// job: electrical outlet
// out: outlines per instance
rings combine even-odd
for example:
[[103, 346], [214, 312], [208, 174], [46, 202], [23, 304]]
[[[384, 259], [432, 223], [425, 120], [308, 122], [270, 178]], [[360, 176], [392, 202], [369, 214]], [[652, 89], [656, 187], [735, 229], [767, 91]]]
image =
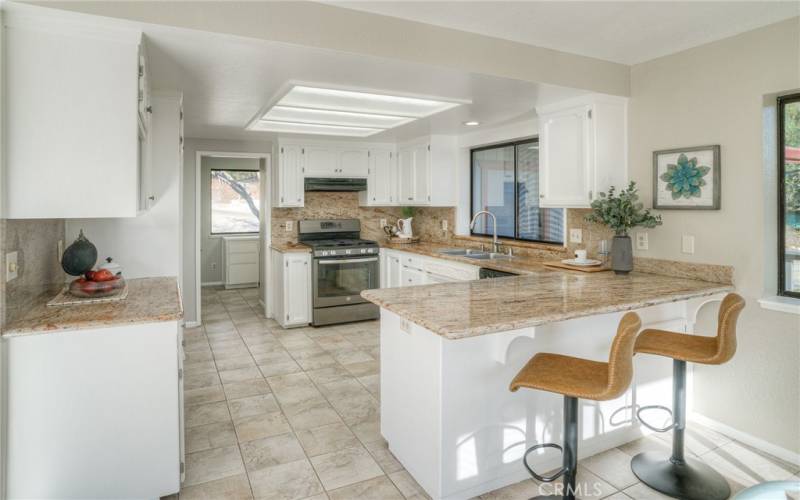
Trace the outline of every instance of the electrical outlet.
[[379, 223], [381, 228], [382, 228], [388, 225], [387, 223], [387, 219], [383, 218], [379, 220]]
[[287, 220], [285, 224], [285, 228], [286, 232], [290, 232], [293, 231], [293, 227], [294, 225], [292, 220]]
[[579, 244], [582, 243], [582, 230], [580, 229], [570, 229], [569, 234], [569, 239], [571, 243], [575, 243]]
[[443, 229], [441, 230], [446, 232], [448, 229], [448, 221], [445, 219], [444, 218], [441, 222], [441, 228]]
[[640, 232], [636, 234], [636, 248], [639, 250], [648, 250], [649, 247], [648, 234], [647, 232]]
[[689, 254], [694, 254], [695, 250], [695, 239], [693, 235], [682, 235], [682, 253]]
[[14, 251], [6, 254], [6, 282], [10, 282], [18, 277], [18, 251]]

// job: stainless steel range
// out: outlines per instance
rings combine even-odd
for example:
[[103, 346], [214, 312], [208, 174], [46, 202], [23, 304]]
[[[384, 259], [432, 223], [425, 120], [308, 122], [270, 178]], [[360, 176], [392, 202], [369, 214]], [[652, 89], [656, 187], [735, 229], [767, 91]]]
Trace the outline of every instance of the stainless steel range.
[[360, 239], [360, 221], [356, 219], [321, 219], [299, 221], [299, 241], [313, 248], [313, 268], [312, 273], [313, 295], [313, 313], [312, 324], [316, 326], [374, 319], [379, 318], [379, 308], [361, 297], [361, 291], [379, 287], [379, 247], [378, 242]]

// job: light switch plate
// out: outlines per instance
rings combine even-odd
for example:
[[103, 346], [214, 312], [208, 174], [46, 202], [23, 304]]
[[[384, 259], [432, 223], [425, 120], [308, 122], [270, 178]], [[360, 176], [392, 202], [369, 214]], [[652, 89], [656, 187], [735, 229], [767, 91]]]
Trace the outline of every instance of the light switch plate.
[[682, 235], [682, 253], [689, 254], [694, 254], [695, 250], [695, 239], [693, 235]]
[[569, 239], [571, 243], [582, 243], [582, 230], [580, 229], [570, 229], [569, 234]]
[[379, 220], [380, 227], [381, 229], [389, 224], [387, 224], [387, 219], [383, 218]]
[[448, 221], [445, 219], [444, 218], [441, 222], [441, 227], [443, 231], [447, 231], [448, 229]]
[[293, 231], [293, 221], [291, 220], [287, 220], [285, 224], [285, 229], [288, 233], [289, 232]]
[[18, 277], [18, 251], [9, 252], [6, 256], [6, 282], [12, 281]]
[[649, 250], [648, 232], [640, 232], [636, 234], [636, 248], [639, 250]]

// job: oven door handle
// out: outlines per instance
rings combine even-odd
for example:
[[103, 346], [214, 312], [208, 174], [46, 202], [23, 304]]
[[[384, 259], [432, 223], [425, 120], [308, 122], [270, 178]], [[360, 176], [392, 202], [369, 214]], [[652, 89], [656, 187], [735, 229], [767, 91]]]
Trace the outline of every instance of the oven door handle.
[[372, 257], [370, 258], [343, 259], [323, 260], [318, 260], [318, 263], [322, 265], [329, 264], [345, 264], [349, 263], [372, 262], [378, 262], [378, 257]]

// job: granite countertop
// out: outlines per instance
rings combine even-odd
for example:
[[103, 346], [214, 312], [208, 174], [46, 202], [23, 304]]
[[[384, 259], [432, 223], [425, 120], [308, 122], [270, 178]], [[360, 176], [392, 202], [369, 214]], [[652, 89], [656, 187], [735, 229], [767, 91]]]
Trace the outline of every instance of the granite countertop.
[[23, 316], [5, 327], [2, 337], [10, 337], [57, 332], [68, 330], [88, 329], [135, 324], [180, 320], [184, 315], [176, 277], [160, 277], [158, 278], [128, 279], [128, 298], [114, 302], [68, 306], [48, 307], [46, 304], [55, 294], [43, 294], [34, 301]]
[[610, 272], [586, 273], [546, 268], [538, 260], [526, 258], [489, 262], [439, 255], [436, 250], [444, 247], [425, 243], [417, 245], [383, 245], [387, 248], [417, 253], [517, 273], [521, 276], [409, 287], [366, 290], [361, 295], [368, 300], [448, 339], [457, 339], [534, 326], [592, 315], [636, 309], [659, 304], [733, 291], [732, 285], [690, 279], [635, 272], [623, 277]]
[[[441, 254], [438, 252], [444, 249], [462, 248], [457, 246], [423, 242], [408, 244], [398, 244], [385, 242], [381, 242], [380, 247], [388, 249], [409, 252], [441, 259], [464, 263], [476, 266], [523, 275], [538, 272], [542, 272], [550, 269], [543, 265], [543, 260], [531, 257], [519, 256], [515, 256], [511, 259], [480, 260], [459, 256]], [[560, 251], [560, 246], [555, 248]], [[551, 260], [561, 260], [555, 258]]]
[[307, 253], [311, 252], [311, 248], [305, 244], [299, 243], [271, 243], [270, 248], [282, 253], [296, 252], [301, 253]]

